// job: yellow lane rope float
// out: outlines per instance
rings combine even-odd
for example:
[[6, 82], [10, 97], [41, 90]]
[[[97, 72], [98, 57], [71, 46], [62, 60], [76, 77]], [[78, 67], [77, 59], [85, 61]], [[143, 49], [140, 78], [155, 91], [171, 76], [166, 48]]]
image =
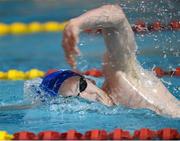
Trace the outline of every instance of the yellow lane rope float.
[[13, 139], [13, 135], [9, 134], [5, 131], [0, 131], [0, 140], [12, 140]]
[[42, 71], [37, 69], [32, 69], [26, 72], [21, 71], [13, 69], [11, 70], [10, 70], [6, 72], [4, 72], [0, 71], [0, 80], [23, 80], [32, 79], [40, 77], [43, 77], [45, 74], [46, 73]]
[[63, 23], [51, 21], [50, 22], [42, 23], [36, 22], [28, 23], [28, 24], [17, 22], [10, 24], [8, 24], [0, 23], [0, 36], [2, 36], [10, 34], [15, 35], [19, 35], [32, 33], [45, 32], [54, 32], [63, 31], [64, 28], [67, 23], [68, 22], [61, 22]]

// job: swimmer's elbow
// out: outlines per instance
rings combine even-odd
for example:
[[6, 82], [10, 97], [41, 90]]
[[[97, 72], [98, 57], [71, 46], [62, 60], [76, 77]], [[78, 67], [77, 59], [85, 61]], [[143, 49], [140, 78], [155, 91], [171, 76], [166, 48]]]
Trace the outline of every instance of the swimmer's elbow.
[[121, 12], [122, 10], [122, 8], [117, 4], [106, 4], [108, 5], [104, 5], [100, 8], [103, 8], [109, 11], [117, 11]]
[[123, 11], [120, 6], [116, 5], [104, 5], [99, 8], [91, 10], [76, 18], [72, 20], [71, 21], [75, 22], [73, 23], [77, 23], [76, 25], [82, 30], [86, 29], [87, 28], [101, 28], [118, 27], [118, 29], [120, 25], [125, 23], [122, 21], [126, 21], [126, 17]]
[[106, 5], [102, 6], [104, 10], [104, 12], [109, 14], [110, 18], [116, 19], [116, 20], [120, 22], [121, 21], [126, 18], [126, 17], [122, 9], [119, 5], [115, 4], [117, 5]]

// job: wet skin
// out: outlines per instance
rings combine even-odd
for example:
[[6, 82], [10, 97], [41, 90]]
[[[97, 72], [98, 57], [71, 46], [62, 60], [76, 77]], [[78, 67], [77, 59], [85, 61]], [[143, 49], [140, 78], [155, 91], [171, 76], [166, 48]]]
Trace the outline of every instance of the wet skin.
[[[88, 29], [96, 29], [101, 28], [103, 36], [106, 46], [106, 52], [104, 53], [103, 66], [102, 65], [105, 79], [104, 84], [102, 90], [97, 87], [92, 83], [88, 86], [88, 90], [83, 92], [87, 94], [82, 94], [83, 98], [102, 102], [104, 104], [110, 106], [114, 104], [118, 105], [121, 104], [133, 108], [147, 108], [152, 110], [159, 114], [163, 115], [167, 115], [173, 117], [180, 117], [180, 103], [167, 89], [158, 78], [155, 77], [153, 73], [143, 69], [139, 63], [136, 58], [136, 43], [134, 38], [134, 34], [128, 21], [123, 11], [120, 6], [116, 5], [106, 5], [99, 8], [91, 10], [82, 15], [71, 20], [70, 21], [65, 28], [63, 35], [62, 45], [64, 49], [66, 58], [68, 63], [73, 67], [71, 68], [76, 68], [76, 64], [75, 57], [80, 54], [77, 44], [79, 40], [79, 35], [83, 30]], [[95, 98], [91, 98], [93, 93], [98, 95], [103, 93], [103, 100], [99, 100]], [[63, 94], [65, 97], [67, 94], [65, 90], [64, 89]], [[63, 87], [70, 87], [68, 85]]]

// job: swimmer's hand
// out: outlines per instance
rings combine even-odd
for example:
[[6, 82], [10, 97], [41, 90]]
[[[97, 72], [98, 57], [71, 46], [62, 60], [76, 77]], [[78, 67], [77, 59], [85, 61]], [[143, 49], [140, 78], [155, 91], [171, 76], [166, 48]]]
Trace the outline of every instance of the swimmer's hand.
[[64, 49], [65, 53], [65, 56], [67, 61], [74, 70], [76, 68], [76, 64], [75, 57], [78, 55], [80, 55], [80, 52], [77, 46], [76, 46], [79, 40], [79, 28], [75, 23], [73, 20], [70, 20], [68, 24], [66, 26], [64, 30], [63, 35], [62, 45]]

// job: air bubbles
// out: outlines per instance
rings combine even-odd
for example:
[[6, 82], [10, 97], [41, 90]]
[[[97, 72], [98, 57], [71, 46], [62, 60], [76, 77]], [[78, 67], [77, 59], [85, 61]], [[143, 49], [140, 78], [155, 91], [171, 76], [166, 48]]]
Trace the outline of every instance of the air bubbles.
[[170, 50], [172, 53], [174, 50], [174, 48], [171, 47]]
[[78, 59], [77, 67], [80, 71], [84, 71], [88, 69], [89, 65], [88, 66], [88, 61], [82, 56], [81, 55]]
[[144, 37], [146, 35], [142, 34], [141, 33], [141, 37]]
[[81, 43], [80, 42], [79, 46], [83, 46], [85, 44]]
[[80, 47], [84, 47], [85, 45], [85, 41], [80, 41], [79, 46]]
[[157, 35], [156, 37], [155, 35], [154, 41], [158, 41]]
[[163, 58], [166, 59], [167, 57], [166, 51], [164, 49], [163, 51]]
[[178, 88], [177, 86], [177, 90], [180, 91], [180, 85]]
[[168, 69], [169, 68], [171, 71], [173, 69], [172, 65], [169, 65]]
[[156, 45], [155, 48], [156, 49], [160, 48], [160, 46], [158, 45]]
[[173, 84], [169, 81], [165, 81], [164, 79], [161, 79], [162, 82], [168, 85], [172, 85]]
[[180, 56], [180, 52], [173, 52], [175, 57], [179, 57]]
[[166, 59], [167, 57], [166, 53], [165, 55], [164, 53], [163, 58]]

